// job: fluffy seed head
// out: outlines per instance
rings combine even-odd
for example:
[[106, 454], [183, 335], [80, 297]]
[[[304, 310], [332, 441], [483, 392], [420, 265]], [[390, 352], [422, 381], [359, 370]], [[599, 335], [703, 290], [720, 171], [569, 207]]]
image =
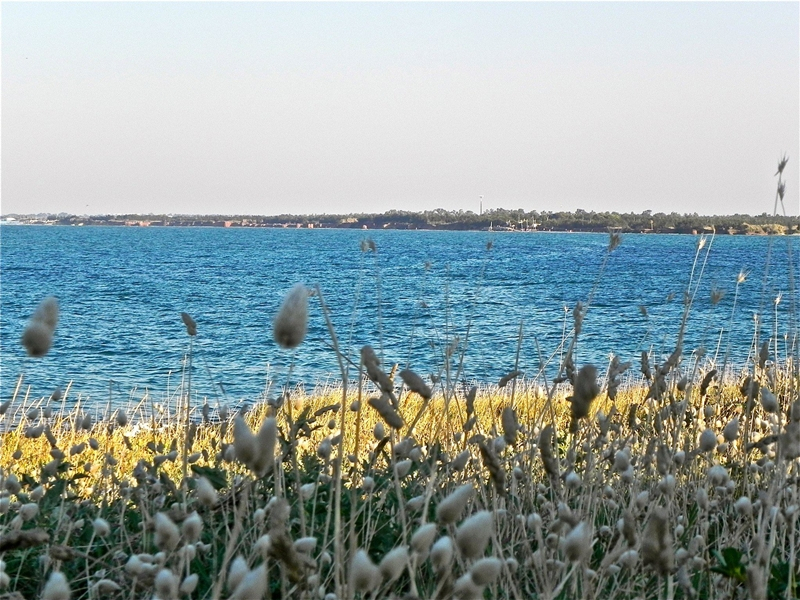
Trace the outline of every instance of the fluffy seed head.
[[203, 528], [203, 524], [202, 520], [196, 511], [194, 511], [184, 520], [181, 526], [182, 532], [184, 537], [188, 543], [192, 544], [198, 541]]
[[110, 525], [105, 519], [100, 518], [96, 518], [93, 522], [93, 529], [96, 536], [100, 537], [104, 537], [110, 534], [111, 530]]
[[155, 542], [157, 547], [162, 550], [166, 550], [170, 551], [175, 549], [180, 539], [180, 533], [176, 524], [164, 513], [158, 512], [155, 517]]
[[216, 490], [207, 478], [203, 477], [199, 477], [197, 480], [196, 491], [197, 498], [201, 504], [207, 507], [212, 507], [216, 505], [218, 501], [218, 495]]
[[158, 596], [161, 600], [176, 600], [178, 596], [178, 581], [174, 574], [168, 569], [161, 569], [156, 576], [155, 581], [155, 589]]
[[295, 348], [300, 345], [306, 336], [308, 323], [308, 290], [302, 283], [298, 283], [288, 292], [274, 320], [273, 335], [276, 342], [280, 346], [287, 349]]
[[58, 322], [59, 314], [58, 301], [52, 296], [46, 298], [41, 302], [23, 333], [21, 342], [30, 357], [42, 357], [47, 354], [52, 344], [54, 332]]
[[727, 424], [723, 430], [723, 437], [726, 442], [731, 442], [736, 440], [739, 436], [739, 420], [737, 416]]
[[436, 511], [437, 521], [442, 524], [447, 524], [456, 522], [461, 516], [467, 504], [474, 494], [475, 490], [471, 484], [464, 484], [455, 490], [438, 504]]
[[674, 554], [672, 550], [672, 540], [669, 528], [667, 510], [657, 506], [653, 511], [642, 537], [641, 550], [642, 560], [645, 566], [650, 566], [659, 574], [663, 576], [671, 571], [674, 563]]
[[493, 533], [493, 515], [488, 511], [479, 511], [464, 521], [458, 528], [456, 534], [456, 543], [459, 550], [463, 557], [467, 558], [476, 559], [482, 555]]
[[266, 565], [263, 563], [259, 566], [251, 571], [247, 571], [241, 581], [234, 590], [231, 596], [231, 600], [250, 600], [262, 598], [267, 590], [268, 585], [268, 581]]
[[198, 574], [192, 574], [187, 576], [181, 584], [179, 590], [180, 593], [184, 595], [191, 595], [195, 590], [199, 582], [199, 578]]
[[229, 569], [227, 584], [229, 590], [231, 591], [236, 590], [239, 585], [249, 571], [246, 560], [239, 554], [232, 562]]
[[426, 524], [421, 526], [412, 536], [410, 544], [412, 550], [418, 554], [421, 558], [422, 561], [427, 557], [431, 546], [435, 538], [437, 528], [435, 524], [431, 523]]
[[62, 572], [55, 571], [50, 574], [47, 582], [44, 587], [41, 598], [44, 600], [69, 600], [71, 596], [71, 590], [66, 578]]
[[591, 526], [584, 522], [580, 522], [577, 526], [573, 528], [564, 540], [564, 552], [570, 562], [580, 562], [587, 559], [591, 552], [593, 534]]
[[453, 558], [453, 544], [452, 540], [449, 536], [445, 536], [436, 541], [433, 545], [430, 552], [430, 557], [431, 563], [436, 571], [442, 571], [450, 566]]
[[713, 451], [717, 445], [717, 441], [716, 434], [710, 429], [706, 429], [700, 434], [698, 446], [701, 452], [705, 453]]
[[479, 586], [487, 586], [493, 583], [500, 573], [502, 562], [498, 559], [494, 557], [490, 557], [477, 560], [470, 569], [470, 575], [475, 584]]
[[408, 562], [408, 546], [400, 546], [392, 550], [383, 557], [378, 566], [383, 579], [390, 582], [395, 580], [400, 577]]
[[368, 593], [375, 589], [381, 582], [381, 572], [363, 549], [359, 549], [353, 559], [350, 572], [350, 586], [352, 592], [357, 592]]

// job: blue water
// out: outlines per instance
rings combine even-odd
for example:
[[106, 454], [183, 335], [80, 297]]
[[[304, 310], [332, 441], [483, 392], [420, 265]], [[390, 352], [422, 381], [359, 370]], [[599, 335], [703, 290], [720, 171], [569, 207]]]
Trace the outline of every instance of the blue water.
[[[70, 398], [97, 404], [138, 399], [147, 391], [162, 396], [179, 385], [189, 342], [179, 314], [184, 310], [196, 319], [199, 333], [194, 346], [193, 389], [198, 395], [221, 401], [256, 400], [269, 381], [313, 386], [341, 378], [318, 300], [312, 297], [308, 338], [294, 353], [279, 349], [272, 339], [272, 319], [286, 290], [299, 281], [319, 286], [329, 307], [341, 347], [357, 361], [358, 349], [366, 342], [383, 351], [386, 363], [401, 363], [425, 374], [441, 370], [445, 345], [456, 335], [467, 342], [463, 379], [492, 382], [514, 367], [520, 323], [523, 331], [519, 365], [529, 378], [536, 375], [541, 359], [557, 352], [567, 315], [578, 300], [586, 303], [603, 261], [609, 237], [599, 234], [180, 228], [136, 228], [3, 226], [0, 232], [0, 398], [9, 399], [21, 373], [34, 399], [72, 382]], [[673, 350], [698, 242], [696, 235], [628, 235], [612, 254], [596, 289], [578, 346], [577, 362], [605, 363], [612, 352], [636, 363], [643, 348], [662, 356]], [[764, 305], [762, 335], [770, 336], [774, 327], [774, 296], [784, 294], [778, 308], [778, 336], [782, 343], [791, 325], [787, 250], [789, 238], [774, 238], [767, 285], [763, 282], [769, 239], [721, 236], [708, 241], [694, 270], [697, 281], [707, 248], [711, 246], [688, 322], [685, 350], [706, 346], [710, 358], [723, 359], [737, 276], [743, 268], [751, 274], [741, 286], [733, 321], [731, 363], [744, 365], [753, 331], [753, 314]], [[58, 296], [62, 312], [53, 348], [44, 359], [27, 358], [18, 340], [37, 303], [48, 294]], [[716, 307], [709, 302], [712, 284], [728, 292]], [[361, 252], [359, 243], [368, 236], [376, 242], [377, 254]], [[794, 238], [794, 269], [800, 259]], [[722, 328], [722, 350], [717, 350]]]

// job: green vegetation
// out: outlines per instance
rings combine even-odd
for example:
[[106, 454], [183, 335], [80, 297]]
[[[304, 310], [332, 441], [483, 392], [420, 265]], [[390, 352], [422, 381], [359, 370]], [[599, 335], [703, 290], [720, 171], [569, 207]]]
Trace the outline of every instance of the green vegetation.
[[20, 222], [29, 222], [65, 225], [149, 226], [282, 227], [346, 228], [389, 229], [500, 230], [529, 231], [570, 231], [603, 232], [614, 230], [622, 232], [695, 233], [714, 230], [719, 234], [735, 234], [756, 235], [797, 233], [800, 229], [800, 218], [762, 214], [757, 216], [745, 215], [713, 216], [669, 214], [646, 211], [642, 213], [590, 212], [579, 210], [572, 212], [555, 212], [496, 209], [487, 211], [480, 215], [470, 211], [449, 211], [437, 209], [432, 211], [416, 212], [394, 210], [379, 214], [243, 216], [208, 215], [204, 216], [169, 215], [120, 215], [91, 216], [57, 215], [17, 216]]

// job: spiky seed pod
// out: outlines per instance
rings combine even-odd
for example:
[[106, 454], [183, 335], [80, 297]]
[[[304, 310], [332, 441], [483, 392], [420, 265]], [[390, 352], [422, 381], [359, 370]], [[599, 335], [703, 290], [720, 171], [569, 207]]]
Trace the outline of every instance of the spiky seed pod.
[[491, 585], [498, 577], [503, 563], [498, 559], [494, 557], [488, 557], [480, 559], [474, 563], [470, 569], [470, 575], [475, 584], [479, 586], [484, 586]]
[[53, 571], [50, 575], [42, 591], [42, 600], [69, 600], [71, 596], [71, 589], [64, 574], [58, 571]]
[[698, 447], [701, 453], [705, 453], [710, 452], [716, 449], [717, 443], [717, 438], [715, 433], [710, 429], [706, 429], [700, 434]]
[[642, 537], [641, 550], [643, 565], [652, 567], [659, 575], [664, 576], [671, 572], [674, 562], [674, 554], [672, 548], [672, 540], [668, 522], [668, 514], [666, 510], [660, 507], [655, 507], [652, 512]]
[[176, 524], [164, 513], [159, 512], [155, 516], [155, 544], [160, 550], [171, 551], [175, 549], [180, 539], [180, 533]]
[[298, 283], [289, 290], [275, 318], [273, 328], [273, 337], [278, 345], [287, 349], [291, 349], [300, 345], [306, 336], [308, 324], [308, 290], [302, 283]]
[[378, 566], [384, 581], [389, 582], [393, 582], [401, 576], [408, 562], [408, 546], [399, 546], [386, 554], [380, 562]]
[[583, 522], [581, 522], [571, 530], [564, 540], [564, 551], [568, 560], [572, 562], [581, 562], [588, 558], [591, 553], [593, 533], [591, 526]]
[[432, 391], [418, 374], [410, 370], [407, 369], [399, 372], [400, 377], [409, 389], [422, 397], [423, 399], [428, 400], [432, 397]]
[[474, 487], [470, 484], [464, 484], [455, 490], [439, 503], [436, 509], [436, 516], [439, 523], [444, 525], [456, 522], [461, 516], [468, 502], [473, 496], [475, 492]]
[[428, 523], [421, 526], [412, 536], [410, 543], [411, 548], [419, 557], [420, 561], [425, 559], [428, 555], [432, 544], [435, 538], [437, 531], [436, 525], [432, 523]]
[[484, 552], [487, 545], [493, 534], [493, 516], [491, 512], [487, 511], [479, 511], [468, 518], [459, 526], [456, 532], [456, 544], [462, 556], [468, 559], [475, 559], [480, 557]]
[[442, 537], [434, 543], [430, 551], [430, 561], [436, 572], [441, 572], [448, 568], [452, 561], [454, 548], [452, 539], [448, 536]]
[[268, 575], [266, 566], [263, 562], [261, 565], [251, 571], [247, 571], [241, 581], [236, 587], [231, 596], [231, 600], [255, 600], [263, 598], [268, 588]]
[[371, 593], [381, 582], [381, 574], [380, 570], [372, 561], [368, 555], [363, 549], [359, 549], [356, 553], [351, 564], [350, 575], [350, 587], [352, 592]]

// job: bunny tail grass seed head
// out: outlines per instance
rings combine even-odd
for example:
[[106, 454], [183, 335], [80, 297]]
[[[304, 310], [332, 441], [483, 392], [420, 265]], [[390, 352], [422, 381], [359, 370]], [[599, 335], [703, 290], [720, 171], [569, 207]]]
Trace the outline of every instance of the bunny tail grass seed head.
[[380, 562], [378, 566], [383, 579], [388, 582], [393, 582], [401, 576], [408, 562], [409, 557], [407, 546], [400, 546], [387, 553]]
[[566, 537], [564, 541], [564, 552], [570, 562], [581, 562], [588, 558], [591, 554], [593, 533], [591, 526], [584, 522], [580, 522]]
[[186, 312], [182, 312], [181, 315], [182, 320], [186, 328], [187, 334], [190, 336], [197, 336], [197, 325], [193, 318]]
[[432, 565], [437, 572], [441, 572], [449, 567], [452, 561], [454, 548], [452, 540], [449, 536], [442, 537], [434, 543], [430, 551], [430, 560]]
[[263, 562], [260, 566], [246, 573], [231, 595], [231, 600], [257, 600], [262, 599], [268, 588], [268, 575], [266, 566]]
[[448, 524], [456, 522], [461, 516], [468, 502], [473, 496], [475, 491], [472, 484], [464, 484], [455, 490], [437, 505], [436, 512], [437, 521], [442, 524]]
[[588, 416], [591, 403], [599, 393], [600, 387], [596, 381], [597, 375], [597, 368], [590, 364], [586, 364], [580, 369], [575, 380], [573, 394], [570, 398], [571, 406], [571, 415], [574, 422], [579, 420]]
[[71, 590], [66, 578], [63, 573], [54, 570], [50, 575], [45, 585], [41, 595], [42, 600], [69, 600], [71, 596]]
[[672, 540], [669, 528], [668, 513], [664, 508], [656, 507], [652, 512], [648, 523], [642, 536], [641, 549], [642, 562], [646, 566], [650, 566], [660, 575], [665, 576], [672, 570], [674, 563], [674, 554], [672, 548]]
[[493, 516], [491, 512], [487, 511], [479, 511], [465, 520], [458, 528], [456, 534], [456, 544], [461, 554], [464, 558], [475, 559], [480, 557], [484, 552], [488, 543], [492, 536], [493, 532]]
[[158, 512], [155, 517], [155, 544], [161, 550], [175, 550], [180, 539], [180, 531], [173, 521], [164, 513]]
[[421, 526], [412, 536], [410, 543], [411, 548], [423, 561], [428, 555], [432, 544], [435, 538], [437, 531], [436, 525], [432, 523], [428, 523]]
[[21, 338], [21, 342], [30, 357], [42, 357], [46, 355], [52, 345], [53, 337], [59, 318], [59, 309], [58, 302], [55, 297], [49, 296], [42, 301], [31, 318]]
[[368, 555], [363, 549], [359, 549], [352, 560], [350, 574], [350, 581], [351, 593], [356, 592], [368, 593], [374, 590], [381, 582], [381, 571], [372, 561]]
[[480, 559], [474, 563], [470, 569], [470, 574], [473, 581], [479, 586], [484, 586], [491, 585], [500, 574], [502, 563], [498, 558], [492, 557], [489, 557]]
[[274, 320], [273, 335], [277, 345], [290, 350], [300, 345], [306, 336], [308, 324], [308, 291], [304, 284], [298, 283], [288, 292]]

